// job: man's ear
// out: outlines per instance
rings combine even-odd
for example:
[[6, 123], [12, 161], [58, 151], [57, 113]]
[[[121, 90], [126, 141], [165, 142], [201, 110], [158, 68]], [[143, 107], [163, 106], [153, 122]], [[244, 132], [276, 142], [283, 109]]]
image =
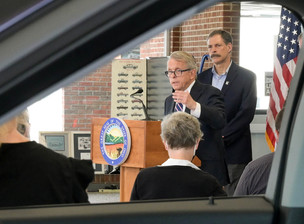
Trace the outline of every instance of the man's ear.
[[228, 52], [231, 53], [232, 49], [232, 43], [228, 43], [227, 45], [229, 49]]
[[163, 141], [162, 141], [164, 145], [166, 150], [168, 151], [168, 146], [167, 142]]
[[195, 146], [195, 150], [199, 149], [198, 148], [198, 144], [199, 146], [200, 139], [198, 139]]
[[192, 79], [194, 79], [195, 80], [197, 76], [197, 72], [196, 69], [192, 69], [194, 70], [191, 70], [191, 75]]

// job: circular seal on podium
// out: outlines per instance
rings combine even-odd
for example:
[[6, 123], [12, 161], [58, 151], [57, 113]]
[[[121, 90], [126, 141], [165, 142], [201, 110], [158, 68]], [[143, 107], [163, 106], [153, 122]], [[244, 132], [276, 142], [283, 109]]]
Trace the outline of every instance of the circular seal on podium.
[[119, 165], [125, 162], [129, 155], [131, 146], [131, 139], [129, 129], [125, 122], [121, 119], [117, 118], [111, 118], [106, 121], [102, 127], [100, 134], [100, 149], [103, 157], [107, 163], [113, 166]]

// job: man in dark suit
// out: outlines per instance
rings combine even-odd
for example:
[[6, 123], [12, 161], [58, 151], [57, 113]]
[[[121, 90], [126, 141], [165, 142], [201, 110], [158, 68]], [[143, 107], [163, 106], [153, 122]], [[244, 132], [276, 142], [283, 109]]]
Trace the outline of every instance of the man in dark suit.
[[201, 160], [201, 169], [211, 174], [216, 177], [221, 185], [223, 186], [229, 183], [227, 167], [225, 162], [224, 147], [223, 141], [221, 135], [221, 129], [226, 125], [224, 104], [222, 95], [220, 91], [210, 85], [202, 84], [196, 80], [197, 71], [195, 59], [186, 52], [178, 51], [172, 53], [168, 62], [168, 71], [165, 72], [173, 89], [172, 95], [168, 96], [165, 101], [165, 115], [172, 113], [178, 108], [177, 110], [186, 112], [198, 118], [201, 124], [201, 128], [204, 134], [204, 138], [199, 144], [198, 150], [196, 152], [197, 157]]
[[229, 185], [225, 186], [225, 189], [228, 195], [233, 195], [235, 189], [239, 179], [245, 167], [252, 159], [250, 124], [253, 119], [255, 111], [257, 98], [256, 93], [256, 77], [254, 73], [237, 65], [231, 60], [232, 42], [232, 38], [230, 34], [223, 30], [215, 30], [208, 35], [207, 43], [209, 54], [214, 64], [214, 66], [198, 75], [198, 80], [203, 83], [209, 84], [221, 90], [224, 96], [225, 110], [227, 123], [222, 133], [226, 151], [226, 160], [228, 164], [228, 168], [230, 181]]

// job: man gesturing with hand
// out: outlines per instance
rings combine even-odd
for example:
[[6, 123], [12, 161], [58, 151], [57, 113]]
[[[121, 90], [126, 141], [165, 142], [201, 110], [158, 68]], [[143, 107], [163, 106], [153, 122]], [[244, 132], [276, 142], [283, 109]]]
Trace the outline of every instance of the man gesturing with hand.
[[225, 160], [224, 144], [221, 135], [221, 130], [226, 124], [224, 103], [221, 91], [210, 85], [200, 83], [196, 79], [197, 69], [195, 59], [188, 53], [181, 51], [177, 51], [172, 53], [168, 61], [167, 68], [168, 69], [165, 73], [168, 78], [173, 89], [172, 95], [168, 96], [165, 101], [165, 115], [178, 111], [184, 111], [196, 117], [200, 122], [202, 130], [204, 134], [204, 138], [200, 141], [196, 155], [201, 161], [201, 169], [211, 174], [216, 177], [222, 186], [228, 184], [229, 180], [227, 168]]

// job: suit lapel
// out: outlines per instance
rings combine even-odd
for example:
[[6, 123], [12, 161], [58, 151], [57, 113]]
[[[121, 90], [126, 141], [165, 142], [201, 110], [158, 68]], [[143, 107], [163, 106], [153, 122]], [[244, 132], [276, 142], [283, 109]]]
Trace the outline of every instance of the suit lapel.
[[238, 74], [237, 71], [237, 67], [235, 63], [233, 61], [232, 63], [228, 73], [225, 81], [223, 85], [222, 90], [221, 90], [224, 95], [225, 93], [229, 88], [232, 84], [234, 79], [236, 78]]
[[172, 94], [168, 101], [168, 109], [170, 112], [174, 112], [175, 101], [174, 103], [172, 96]]
[[210, 84], [211, 86], [212, 82], [213, 73], [212, 75], [212, 69], [208, 69], [204, 74], [200, 74], [199, 80], [203, 83], [208, 84]]
[[174, 102], [172, 97], [172, 101], [170, 105], [170, 111], [174, 112], [175, 102]]
[[191, 89], [190, 94], [192, 98], [196, 101], [197, 101], [198, 97], [199, 99], [200, 93], [201, 91], [200, 86], [198, 82], [199, 81], [195, 81], [195, 82]]

